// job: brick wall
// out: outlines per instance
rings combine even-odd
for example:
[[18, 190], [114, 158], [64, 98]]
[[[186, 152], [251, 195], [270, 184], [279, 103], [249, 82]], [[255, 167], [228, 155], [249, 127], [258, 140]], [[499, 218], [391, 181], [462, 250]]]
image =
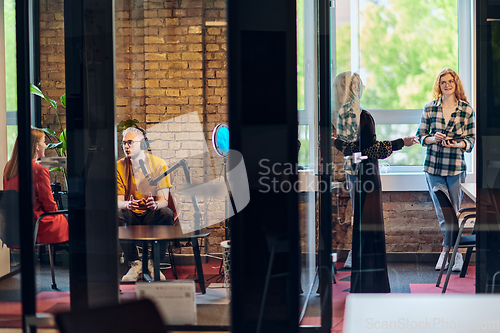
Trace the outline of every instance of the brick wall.
[[[40, 2], [40, 54], [41, 76], [41, 89], [48, 97], [57, 101], [60, 106], [59, 98], [65, 93], [65, 77], [64, 34], [64, 29], [63, 0], [45, 0]], [[42, 102], [42, 126], [51, 128], [59, 133], [60, 131], [54, 110], [47, 102]], [[58, 111], [60, 119], [64, 127], [66, 122], [64, 109], [59, 106]]]
[[[385, 232], [386, 236], [386, 248], [387, 252], [419, 252], [423, 253], [436, 252], [440, 252], [442, 247], [442, 235], [438, 223], [432, 200], [428, 192], [383, 192], [382, 196]], [[339, 250], [351, 249], [352, 228], [349, 222], [352, 215], [352, 210], [350, 200], [348, 193], [340, 193], [338, 202], [335, 195], [333, 199], [333, 248]], [[465, 195], [461, 207], [473, 207], [474, 204], [471, 199]]]
[[[208, 154], [200, 155], [199, 147], [193, 144], [192, 129], [186, 124], [179, 124], [172, 118], [194, 112], [197, 116], [196, 123], [200, 124], [209, 148], [213, 128], [219, 123], [227, 123], [227, 69], [225, 13], [225, 2], [214, 0], [177, 0], [171, 1], [117, 0], [115, 13], [116, 45], [116, 86], [117, 122], [129, 119], [137, 119], [140, 126], [152, 132], [149, 138], [153, 146], [155, 141], [164, 140], [159, 155], [172, 165], [177, 158], [180, 150], [189, 151], [192, 182], [205, 182], [219, 176], [222, 169], [222, 161]], [[65, 91], [64, 54], [64, 21], [62, 0], [42, 0], [40, 4], [41, 86], [42, 91], [51, 98], [57, 100]], [[208, 242], [210, 252], [221, 252], [220, 243], [224, 238], [223, 222], [210, 227], [211, 235]], [[54, 111], [47, 103], [42, 102], [42, 125], [60, 132]], [[57, 111], [65, 128], [65, 111], [61, 106]], [[170, 120], [170, 124], [158, 133], [156, 125]], [[224, 206], [219, 203], [214, 210], [223, 215]], [[186, 213], [192, 213], [191, 205], [182, 205]], [[210, 198], [200, 198], [200, 206], [208, 202]], [[124, 154], [119, 150], [119, 159]], [[182, 248], [182, 252], [190, 250]]]

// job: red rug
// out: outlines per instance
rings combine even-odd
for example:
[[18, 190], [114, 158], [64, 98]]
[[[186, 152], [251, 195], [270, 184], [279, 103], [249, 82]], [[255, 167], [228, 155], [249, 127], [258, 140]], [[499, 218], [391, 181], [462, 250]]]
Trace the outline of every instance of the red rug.
[[[341, 281], [350, 275], [350, 271], [338, 270], [336, 276], [337, 283], [332, 285], [332, 333], [341, 333], [343, 329], [343, 319], [345, 303], [346, 298], [349, 294], [350, 285], [350, 281]], [[475, 266], [468, 266], [467, 274], [464, 278], [460, 278], [458, 274], [451, 274], [446, 293], [475, 294], [475, 282], [476, 278], [475, 274], [476, 268]], [[425, 284], [409, 284], [411, 293], [441, 293], [446, 275], [444, 273], [440, 287], [436, 287], [435, 283]], [[304, 317], [299, 325], [310, 326], [321, 326], [321, 317]], [[338, 269], [342, 267], [343, 263], [337, 263], [337, 267]], [[436, 282], [438, 275], [436, 271]]]
[[[467, 270], [467, 274], [464, 278], [460, 278], [458, 274], [452, 274], [449, 280], [446, 291], [447, 294], [475, 294], [476, 266], [469, 266]], [[442, 293], [442, 289], [447, 274], [443, 274], [440, 285], [440, 287], [436, 287], [436, 283], [426, 284], [410, 284], [411, 293]], [[436, 275], [436, 282], [437, 280], [437, 273]]]
[[[350, 289], [350, 281], [341, 281], [351, 275], [350, 271], [338, 270], [335, 276], [337, 284], [332, 284], [332, 333], [342, 332], [345, 301], [346, 298], [349, 294], [348, 290]], [[304, 317], [299, 325], [304, 325], [321, 326], [321, 317]], [[343, 268], [343, 263], [337, 263], [337, 269]]]

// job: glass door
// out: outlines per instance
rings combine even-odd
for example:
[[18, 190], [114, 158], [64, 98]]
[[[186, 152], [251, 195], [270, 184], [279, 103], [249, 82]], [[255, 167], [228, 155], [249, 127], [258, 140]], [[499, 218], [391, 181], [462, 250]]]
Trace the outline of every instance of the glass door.
[[316, 203], [317, 205], [317, 189], [318, 127], [318, 100], [316, 47], [317, 3], [309, 0], [298, 0], [297, 5], [297, 48], [298, 116], [298, 155], [299, 199], [299, 213], [301, 252], [301, 292], [300, 296], [301, 306], [300, 325], [319, 325], [320, 311], [316, 295], [318, 278], [318, 264], [316, 251], [318, 231]]
[[[387, 272], [381, 198], [381, 185], [376, 154], [370, 154], [371, 150], [385, 149], [376, 141], [373, 117], [363, 107], [363, 95], [365, 87], [362, 76], [359, 55], [359, 25], [357, 1], [320, 2], [316, 4], [306, 1], [298, 3], [299, 95], [303, 91], [303, 105], [299, 97], [299, 115], [304, 114], [299, 125], [299, 138], [310, 139], [308, 147], [316, 153], [309, 152], [309, 160], [317, 162], [308, 169], [315, 173], [314, 197], [318, 206], [316, 217], [316, 242], [317, 260], [314, 265], [303, 265], [303, 278], [313, 276], [307, 268], [315, 267], [315, 277], [305, 291], [302, 324], [336, 328], [342, 326], [345, 300], [349, 293], [364, 292], [388, 292], [389, 285]], [[350, 49], [338, 49], [336, 39], [338, 26], [350, 26]], [[314, 121], [316, 131], [309, 129], [307, 138], [304, 124]], [[306, 152], [301, 149], [298, 162], [305, 160]], [[302, 233], [303, 250], [306, 245], [307, 233]], [[302, 219], [308, 223], [304, 213]], [[315, 139], [315, 145], [309, 144]]]

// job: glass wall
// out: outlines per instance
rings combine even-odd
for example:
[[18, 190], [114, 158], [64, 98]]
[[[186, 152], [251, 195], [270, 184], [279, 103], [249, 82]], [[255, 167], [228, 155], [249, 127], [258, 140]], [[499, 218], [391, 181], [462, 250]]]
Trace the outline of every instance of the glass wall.
[[[218, 154], [213, 145], [212, 134], [219, 124], [227, 125], [228, 117], [226, 11], [226, 4], [222, 1], [186, 1], [172, 2], [158, 1], [138, 2], [116, 1], [115, 22], [116, 62], [116, 112], [119, 170], [121, 164], [128, 160], [132, 161], [132, 167], [140, 159], [146, 160], [146, 168], [152, 178], [160, 180], [161, 176], [148, 162], [160, 157], [169, 169], [185, 162], [188, 168], [179, 167], [163, 178], [169, 183], [168, 205], [175, 213], [175, 224], [184, 232], [201, 231], [208, 236], [188, 241], [175, 241], [170, 243], [170, 257], [160, 261], [160, 267], [167, 280], [182, 280], [191, 281], [204, 275], [206, 292], [196, 283], [196, 319], [191, 324], [217, 326], [228, 326], [230, 322], [229, 304], [230, 300], [229, 262], [223, 263], [223, 255], [230, 252], [230, 241], [229, 217], [234, 214], [230, 198], [222, 193], [226, 189], [225, 179], [228, 174], [227, 157]], [[150, 147], [137, 157], [129, 154], [135, 147], [122, 144], [136, 135], [123, 131], [130, 126], [144, 128]], [[144, 174], [136, 179], [138, 191], [137, 197], [148, 197], [151, 187], [144, 185]], [[192, 242], [199, 242], [203, 272], [197, 272]], [[120, 265], [120, 278], [126, 275], [130, 268], [130, 258], [125, 254]], [[170, 315], [167, 320], [170, 324], [181, 325], [185, 319], [180, 316]], [[186, 191], [191, 184], [205, 186], [205, 190], [192, 193]], [[120, 190], [120, 176], [118, 196], [123, 195], [122, 200], [130, 200]], [[224, 130], [218, 132], [220, 144]], [[141, 249], [143, 255], [147, 249]]]
[[[5, 307], [0, 311], [0, 315], [5, 322], [18, 327], [22, 324], [21, 299], [20, 259], [19, 222], [19, 197], [18, 192], [11, 189], [16, 187], [15, 179], [5, 183], [5, 178], [1, 186], [0, 199], [0, 298], [12, 306]], [[12, 153], [13, 146], [17, 136], [17, 104], [16, 81], [16, 44], [15, 11], [15, 1], [2, 1], [0, 4], [1, 8], [0, 29], [0, 40], [2, 45], [0, 49], [0, 66], [3, 66], [0, 70], [1, 81], [0, 86], [0, 94], [2, 102], [0, 106], [0, 126], [2, 127], [0, 139], [0, 163], [3, 171], [6, 164]], [[15, 178], [14, 171], [9, 176]]]
[[[453, 0], [436, 3], [397, 1], [338, 1], [332, 2], [330, 19], [331, 57], [331, 119], [333, 140], [332, 215], [332, 246], [337, 258], [337, 283], [333, 284], [333, 319], [333, 328], [340, 323], [343, 311], [336, 312], [349, 292], [388, 292], [393, 287], [393, 292], [410, 292], [411, 286], [401, 283], [399, 273], [385, 262], [403, 261], [407, 264], [415, 262], [418, 271], [432, 276], [434, 263], [430, 263], [433, 252], [441, 252], [440, 241], [434, 241], [440, 235], [432, 203], [428, 198], [422, 172], [426, 149], [417, 144], [410, 147], [394, 147], [397, 139], [415, 135], [419, 126], [424, 105], [433, 99], [432, 90], [436, 74], [446, 66], [459, 71], [464, 78], [464, 86], [471, 98], [469, 71], [472, 65], [462, 53], [459, 65], [459, 51], [467, 53], [467, 40], [463, 28], [471, 19], [462, 10], [459, 16], [459, 7], [467, 10], [469, 3]], [[307, 63], [307, 57], [303, 55], [304, 63], [298, 62], [299, 93], [307, 90], [307, 69], [313, 62]], [[315, 135], [300, 122], [298, 138], [309, 139]], [[298, 55], [302, 56], [301, 45], [302, 17], [298, 6]], [[406, 188], [408, 174], [420, 176], [420, 185]], [[366, 137], [368, 118], [373, 122], [372, 139], [382, 143], [373, 145]], [[322, 47], [310, 44], [308, 49], [317, 51], [317, 69], [321, 68]], [[303, 44], [322, 38], [310, 32], [303, 37]], [[472, 154], [466, 154], [468, 173], [473, 173]], [[402, 176], [395, 183], [387, 181], [393, 174]], [[435, 47], [442, 36], [451, 36], [439, 47]], [[470, 198], [465, 198], [463, 206], [473, 206]], [[305, 315], [319, 315], [311, 307]], [[423, 235], [427, 232], [437, 236], [430, 239]], [[305, 161], [305, 150], [299, 157], [299, 161]], [[384, 155], [384, 144], [392, 145]], [[319, 107], [319, 123], [324, 115]], [[356, 152], [361, 153], [361, 160], [356, 161]], [[299, 97], [299, 116], [302, 101]], [[319, 78], [325, 72], [318, 70]], [[397, 281], [391, 287], [390, 279]]]
[[[101, 174], [98, 155], [87, 155], [88, 151], [107, 151], [105, 159], [114, 158], [114, 166], [126, 153], [121, 132], [131, 125], [145, 129], [150, 148], [147, 152], [164, 160], [167, 167], [176, 166], [176, 170], [168, 175], [170, 195], [161, 198], [155, 195], [155, 202], [162, 206], [164, 199], [175, 214], [175, 225], [181, 234], [201, 232], [201, 237], [178, 237], [169, 244], [167, 255], [159, 263], [160, 274], [170, 281], [181, 280], [192, 286], [195, 298], [191, 316], [168, 317], [167, 323], [171, 325], [195, 324], [206, 326], [228, 327], [230, 322], [230, 218], [236, 209], [228, 193], [226, 178], [229, 171], [227, 164], [228, 137], [227, 124], [227, 49], [225, 3], [220, 1], [156, 2], [137, 3], [117, 0], [114, 17], [115, 62], [111, 63], [117, 92], [105, 95], [116, 103], [116, 117], [113, 122], [111, 146], [102, 142], [107, 135], [109, 114], [115, 114], [102, 98], [102, 93], [112, 86], [105, 83], [108, 68], [105, 63], [94, 62], [103, 39], [85, 39], [87, 48], [74, 58], [75, 44], [66, 45], [82, 37], [68, 28], [63, 1], [40, 1], [39, 16], [40, 30], [33, 35], [40, 41], [41, 84], [36, 83], [42, 98], [41, 120], [47, 146], [46, 157], [73, 155], [67, 168], [47, 164], [48, 188], [60, 209], [70, 209], [72, 243], [54, 246], [55, 279], [57, 286], [53, 285], [48, 254], [44, 246], [36, 247], [37, 290], [38, 312], [55, 312], [94, 306], [107, 302], [121, 291], [121, 300], [136, 299], [134, 284], [122, 283], [115, 289], [116, 284], [106, 282], [115, 274], [107, 271], [117, 265], [115, 272], [119, 281], [130, 270], [129, 262], [120, 249], [115, 257], [111, 242], [106, 240], [106, 228], [118, 230], [114, 217], [107, 219], [105, 230], [91, 224], [107, 215], [95, 204], [91, 194], [96, 182], [101, 184], [103, 193], [111, 181], [116, 192], [116, 171], [111, 168]], [[15, 140], [17, 134], [16, 117], [10, 122], [10, 114], [16, 111], [15, 21], [14, 2], [5, 1], [7, 108], [7, 134]], [[2, 300], [17, 305], [1, 314], [12, 319], [12, 327], [21, 327], [21, 311], [20, 274], [9, 276], [19, 264], [19, 250], [6, 248], [6, 236], [2, 238], [2, 275], [7, 274], [1, 282]], [[75, 81], [85, 81], [83, 100], [76, 104]], [[71, 69], [80, 62], [87, 62], [88, 75], [81, 77]], [[140, 244], [138, 254], [153, 254], [153, 244], [149, 249]], [[216, 150], [212, 144], [212, 133], [216, 127], [218, 131]], [[189, 192], [190, 187], [205, 185], [197, 194]], [[78, 109], [90, 106], [91, 111], [83, 117]], [[7, 226], [2, 218], [2, 235]], [[14, 141], [9, 140], [9, 155]], [[2, 207], [8, 204], [7, 199], [2, 200]], [[143, 193], [147, 199], [150, 195], [149, 190]], [[72, 17], [72, 6], [66, 14]], [[50, 185], [57, 182], [61, 189]], [[147, 271], [153, 276], [154, 268]], [[142, 190], [139, 179], [136, 185]], [[65, 98], [68, 90], [68, 105]]]
[[317, 4], [306, 0], [297, 2], [297, 66], [298, 100], [297, 109], [299, 122], [298, 127], [299, 154], [298, 158], [299, 192], [299, 212], [301, 255], [301, 310], [300, 325], [319, 325], [321, 312], [316, 295], [318, 287], [318, 263], [316, 254], [318, 235], [317, 210], [317, 192], [318, 152], [317, 148], [318, 136], [317, 126], [318, 122], [317, 78], [317, 55], [315, 51], [317, 47], [315, 28], [317, 24]]
[[[48, 0], [40, 2], [40, 90], [57, 104], [42, 99], [41, 121], [48, 145], [47, 156], [54, 157], [68, 153], [68, 170], [61, 166], [49, 170], [44, 180], [57, 208], [70, 208], [70, 245], [54, 246], [56, 291], [53, 287], [49, 258], [44, 246], [36, 247], [37, 311], [50, 313], [99, 306], [109, 300], [131, 300], [149, 293], [126, 279], [135, 261], [154, 254], [156, 244], [136, 246], [139, 257], [132, 261], [117, 244], [125, 239], [122, 222], [115, 219], [115, 201], [122, 212], [136, 206], [155, 211], [167, 207], [172, 211], [174, 226], [184, 234], [194, 232], [193, 237], [170, 239], [165, 258], [137, 270], [136, 279], [183, 280], [194, 293], [188, 317], [166, 317], [171, 325], [191, 324], [230, 329], [231, 217], [243, 208], [229, 194], [226, 178], [231, 172], [227, 156], [227, 136], [216, 137], [228, 122], [228, 79], [226, 5], [223, 1], [117, 1], [106, 17], [115, 16], [102, 40], [92, 40], [97, 34], [86, 32], [86, 47], [65, 44], [68, 40], [62, 0]], [[425, 191], [407, 193], [382, 191], [380, 178], [363, 178], [375, 159], [365, 148], [371, 147], [362, 134], [362, 123], [373, 116], [378, 142], [415, 134], [423, 105], [429, 101], [434, 76], [443, 67], [459, 68], [458, 45], [457, 1], [428, 2], [388, 1], [337, 1], [331, 10], [330, 47], [327, 53], [322, 42], [320, 12], [315, 1], [301, 0], [297, 2], [297, 111], [298, 163], [291, 172], [297, 171], [300, 231], [301, 325], [320, 325], [327, 316], [335, 328], [342, 321], [344, 300], [349, 291], [387, 292], [383, 281], [363, 273], [380, 270], [387, 277], [387, 267], [366, 267], [366, 239], [380, 241], [388, 254], [436, 254], [441, 248], [435, 214]], [[7, 242], [7, 220], [3, 218], [0, 291], [2, 300], [9, 303], [0, 314], [11, 327], [21, 327], [21, 276], [14, 274], [20, 262], [17, 246]], [[275, 251], [284, 259], [294, 247], [280, 239], [278, 227], [264, 224], [255, 226], [272, 233], [245, 236], [262, 245], [256, 257], [248, 245], [244, 274], [258, 282], [251, 287], [259, 293], [274, 271], [268, 260]], [[375, 174], [420, 173], [425, 152], [419, 145], [396, 152], [380, 162]], [[12, 39], [13, 29], [12, 2], [4, 1], [6, 56], [6, 111], [17, 112]], [[268, 124], [288, 125], [284, 119], [269, 113], [269, 119], [246, 112], [242, 123], [263, 138]], [[320, 301], [329, 289], [320, 287], [320, 272], [333, 270], [335, 281], [332, 292], [332, 311]], [[118, 179], [122, 162], [134, 176], [135, 190], [122, 190]], [[11, 146], [18, 132], [8, 121], [3, 144]], [[326, 231], [331, 245], [326, 249], [321, 242], [325, 211], [331, 227]], [[3, 190], [1, 202], [2, 215], [19, 201], [17, 197], [8, 201]], [[369, 225], [373, 230], [362, 229], [363, 223], [372, 221], [376, 211], [387, 224]], [[272, 286], [284, 287], [282, 281], [293, 265], [291, 261], [278, 268], [285, 272]], [[273, 316], [262, 308], [249, 320], [260, 322]], [[279, 303], [282, 299], [261, 298], [260, 294], [253, 300], [264, 305]], [[250, 33], [245, 40], [254, 42], [263, 37], [270, 46], [272, 37]], [[482, 270], [490, 286], [495, 272], [485, 268], [484, 260]], [[246, 106], [258, 107], [259, 96], [252, 96]], [[97, 51], [115, 41], [105, 56]], [[80, 76], [78, 60], [85, 64], [87, 72]], [[264, 170], [262, 163], [252, 168], [255, 175]], [[491, 22], [489, 34], [496, 37], [496, 25]], [[324, 192], [332, 196], [326, 210]], [[328, 252], [328, 264], [317, 258]], [[325, 112], [324, 96], [328, 96], [329, 109]], [[286, 199], [286, 188], [282, 187], [279, 196]], [[495, 58], [496, 43], [488, 48]], [[149, 162], [161, 160], [158, 170]], [[496, 118], [491, 115], [489, 125], [494, 128]], [[132, 162], [132, 146], [139, 157]], [[331, 68], [325, 71], [325, 53]], [[128, 128], [140, 127], [140, 131], [124, 132]], [[328, 82], [326, 95], [319, 90]], [[265, 204], [269, 197], [261, 196], [259, 202]], [[484, 177], [491, 186], [493, 175]], [[50, 186], [57, 181], [62, 190]], [[63, 97], [67, 91], [68, 111]], [[344, 264], [351, 256], [351, 268]], [[269, 147], [270, 157], [276, 152]], [[81, 90], [72, 89], [81, 83]]]

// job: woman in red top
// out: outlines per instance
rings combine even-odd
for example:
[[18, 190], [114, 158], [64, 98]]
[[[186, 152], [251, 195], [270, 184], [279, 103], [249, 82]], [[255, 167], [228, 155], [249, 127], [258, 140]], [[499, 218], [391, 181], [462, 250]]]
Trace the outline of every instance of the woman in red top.
[[[53, 198], [50, 182], [49, 172], [47, 168], [43, 168], [34, 161], [45, 156], [45, 148], [46, 148], [44, 132], [38, 129], [31, 129], [32, 164], [34, 191], [34, 201], [33, 208], [36, 221], [42, 213], [59, 210]], [[68, 223], [63, 214], [58, 214], [45, 217], [40, 221], [37, 237], [37, 242], [41, 243], [50, 244], [66, 242], [69, 238]], [[18, 141], [16, 140], [11, 158], [5, 167], [3, 177], [3, 186], [4, 190], [19, 190], [19, 174], [18, 167], [19, 163], [18, 156]]]

